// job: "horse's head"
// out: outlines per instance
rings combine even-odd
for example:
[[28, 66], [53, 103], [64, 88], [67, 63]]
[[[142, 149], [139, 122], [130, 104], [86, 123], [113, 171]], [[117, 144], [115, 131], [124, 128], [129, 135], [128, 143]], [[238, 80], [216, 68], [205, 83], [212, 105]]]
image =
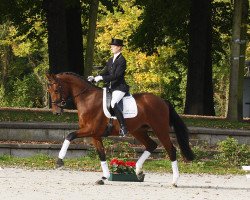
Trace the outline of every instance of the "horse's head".
[[48, 80], [48, 91], [50, 95], [51, 99], [52, 107], [52, 112], [55, 114], [62, 114], [63, 110], [63, 109], [66, 105], [66, 103], [68, 96], [66, 89], [66, 88], [60, 80], [60, 79], [55, 76], [57, 75], [51, 74], [46, 74], [46, 76]]

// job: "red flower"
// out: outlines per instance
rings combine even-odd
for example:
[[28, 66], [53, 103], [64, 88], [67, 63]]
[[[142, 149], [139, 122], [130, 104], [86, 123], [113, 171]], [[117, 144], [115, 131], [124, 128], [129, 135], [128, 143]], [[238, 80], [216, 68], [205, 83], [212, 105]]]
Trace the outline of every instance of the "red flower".
[[113, 165], [118, 165], [119, 161], [119, 160], [115, 158], [116, 159], [111, 160], [110, 164]]
[[136, 162], [132, 161], [126, 161], [125, 165], [131, 167], [135, 167], [136, 166]]
[[111, 172], [116, 173], [135, 174], [133, 173], [135, 173], [135, 169], [136, 163], [137, 162], [131, 161], [118, 160], [117, 158], [115, 158], [110, 161], [111, 168]]

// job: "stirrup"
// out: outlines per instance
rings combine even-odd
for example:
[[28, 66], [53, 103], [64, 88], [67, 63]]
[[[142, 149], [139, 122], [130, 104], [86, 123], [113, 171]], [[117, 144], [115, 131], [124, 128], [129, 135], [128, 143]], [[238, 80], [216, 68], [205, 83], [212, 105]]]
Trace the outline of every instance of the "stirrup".
[[125, 128], [127, 127], [124, 127], [120, 128], [120, 129], [119, 133], [120, 137], [125, 137], [128, 133], [127, 129]]

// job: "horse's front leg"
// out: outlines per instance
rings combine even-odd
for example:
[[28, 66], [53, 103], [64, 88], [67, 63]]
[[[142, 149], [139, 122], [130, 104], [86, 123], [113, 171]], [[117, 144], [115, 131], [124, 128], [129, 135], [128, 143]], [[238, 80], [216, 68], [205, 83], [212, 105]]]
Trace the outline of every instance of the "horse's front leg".
[[56, 162], [58, 168], [63, 166], [64, 164], [63, 160], [66, 154], [71, 141], [77, 138], [77, 133], [75, 132], [71, 132], [66, 138], [59, 153], [59, 154], [58, 158], [57, 163]]
[[105, 180], [107, 180], [110, 176], [110, 174], [107, 161], [106, 162], [106, 158], [105, 147], [104, 149], [103, 143], [101, 138], [93, 138], [93, 144], [95, 147], [100, 159], [101, 163], [101, 167], [103, 172], [103, 177], [102, 175], [101, 179], [96, 181], [96, 184], [101, 185], [103, 185]]

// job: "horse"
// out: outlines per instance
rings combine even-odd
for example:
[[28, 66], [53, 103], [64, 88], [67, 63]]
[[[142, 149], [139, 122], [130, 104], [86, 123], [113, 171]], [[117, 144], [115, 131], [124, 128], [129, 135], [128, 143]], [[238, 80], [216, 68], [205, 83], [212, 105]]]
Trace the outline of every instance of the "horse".
[[[103, 106], [103, 89], [86, 80], [81, 76], [71, 72], [64, 72], [57, 74], [46, 74], [48, 82], [48, 89], [51, 99], [51, 109], [54, 114], [62, 114], [64, 108], [69, 100], [73, 101], [78, 111], [78, 118], [79, 130], [77, 130], [68, 134], [63, 143], [56, 163], [58, 167], [62, 167], [64, 163], [63, 160], [71, 141], [77, 138], [88, 137], [92, 137], [92, 141], [100, 159], [103, 176], [95, 183], [102, 184], [109, 178], [110, 174], [106, 158], [105, 149], [102, 140], [109, 120], [104, 114], [102, 106]], [[159, 140], [167, 152], [172, 165], [172, 182], [173, 186], [177, 186], [179, 175], [178, 165], [176, 157], [176, 149], [170, 138], [170, 129], [173, 127], [181, 153], [186, 161], [191, 161], [194, 159], [194, 155], [189, 143], [189, 135], [187, 127], [170, 102], [159, 97], [151, 93], [137, 93], [132, 95], [134, 96], [138, 110], [137, 116], [133, 118], [127, 118], [125, 120], [129, 133], [142, 144], [146, 148], [136, 163], [136, 173], [139, 177], [142, 172], [143, 165], [146, 160], [157, 147], [159, 145], [148, 135], [148, 130], [152, 129], [155, 135]], [[119, 136], [119, 125], [116, 119], [113, 122], [113, 128], [110, 133], [111, 136]]]

